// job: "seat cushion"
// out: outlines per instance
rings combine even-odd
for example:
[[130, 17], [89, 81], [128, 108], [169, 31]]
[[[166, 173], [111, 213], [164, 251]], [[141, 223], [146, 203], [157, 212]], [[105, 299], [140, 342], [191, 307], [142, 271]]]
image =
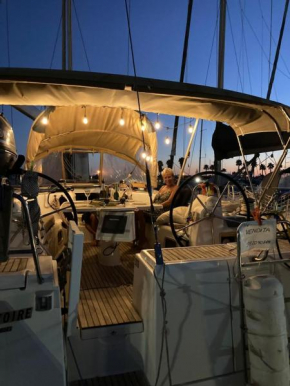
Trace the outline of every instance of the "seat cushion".
[[[179, 224], [186, 224], [187, 215], [188, 211], [188, 207], [184, 207], [178, 207], [173, 209], [173, 222]], [[157, 225], [162, 225], [169, 224], [170, 220], [170, 212], [168, 211], [166, 212], [165, 212], [158, 217], [156, 221]]]

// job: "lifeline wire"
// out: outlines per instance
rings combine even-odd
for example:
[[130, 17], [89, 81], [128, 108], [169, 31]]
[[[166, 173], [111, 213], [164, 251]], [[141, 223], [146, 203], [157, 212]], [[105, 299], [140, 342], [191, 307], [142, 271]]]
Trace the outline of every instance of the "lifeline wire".
[[[169, 385], [172, 386], [171, 373], [169, 359], [169, 352], [167, 336], [167, 330], [166, 326], [167, 322], [166, 319], [167, 309], [164, 288], [163, 290], [165, 271], [165, 265], [163, 262], [163, 274], [162, 278], [161, 287], [160, 285], [154, 271], [154, 276], [157, 282], [160, 292], [162, 306], [163, 322], [162, 341], [158, 371], [157, 378], [155, 384], [156, 386], [158, 381], [160, 372], [162, 355], [163, 353], [163, 343], [165, 339], [166, 348], [167, 366], [169, 381]], [[150, 180], [150, 176], [147, 161], [146, 164], [146, 175], [148, 191], [150, 200], [151, 212], [151, 221], [154, 227], [154, 230], [156, 243], [158, 243], [157, 231], [157, 227], [154, 221], [153, 216], [154, 210], [152, 196], [151, 185]], [[135, 80], [137, 78], [136, 71], [135, 61], [133, 48], [131, 31], [129, 13], [128, 9], [127, 0], [125, 0], [125, 4], [127, 19], [128, 28], [132, 59]], [[140, 122], [142, 117], [139, 94], [137, 87], [136, 89], [138, 106], [140, 117]], [[145, 151], [145, 140], [143, 130], [142, 135], [144, 149]]]

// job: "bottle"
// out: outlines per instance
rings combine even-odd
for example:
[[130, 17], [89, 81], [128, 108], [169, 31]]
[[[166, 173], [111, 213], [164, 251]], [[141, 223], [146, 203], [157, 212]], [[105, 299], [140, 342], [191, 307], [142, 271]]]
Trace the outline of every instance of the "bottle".
[[119, 200], [118, 185], [119, 184], [115, 184], [115, 185], [114, 200], [118, 201]]
[[106, 198], [106, 196], [105, 183], [103, 179], [102, 182], [101, 189], [99, 197], [102, 199]]

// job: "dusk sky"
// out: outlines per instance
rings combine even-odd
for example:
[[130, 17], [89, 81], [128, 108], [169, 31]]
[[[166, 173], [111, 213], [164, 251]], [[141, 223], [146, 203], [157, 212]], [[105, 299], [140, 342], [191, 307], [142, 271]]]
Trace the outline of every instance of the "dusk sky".
[[[264, 97], [267, 92], [269, 77], [275, 53], [285, 4], [285, 0], [228, 0], [226, 31], [225, 79], [224, 88]], [[59, 30], [62, 0], [0, 0], [0, 42], [2, 50], [0, 60], [0, 67], [52, 68], [61, 69], [61, 27]], [[127, 0], [130, 7], [131, 24], [137, 75], [143, 77], [179, 81], [188, 3], [188, 0]], [[74, 0], [73, 13], [73, 69], [97, 72], [133, 75], [131, 56], [128, 50], [128, 32], [124, 0]], [[213, 86], [217, 86], [217, 53], [219, 0], [194, 0], [186, 71], [185, 82]], [[288, 14], [277, 72], [271, 99], [290, 105], [290, 62], [289, 58], [290, 36], [290, 26]], [[31, 121], [9, 107], [4, 107], [4, 113], [13, 126], [16, 137], [18, 152], [25, 154], [27, 138]], [[160, 116], [163, 127], [158, 134], [159, 146], [159, 157], [164, 163], [169, 156], [171, 145], [165, 145], [164, 140], [167, 135], [171, 137], [174, 117]], [[212, 163], [211, 137], [214, 127], [212, 123], [204, 122], [204, 141], [202, 149], [202, 165]], [[183, 155], [189, 136], [187, 129], [189, 119], [180, 118], [180, 123], [176, 161]], [[194, 147], [191, 171], [195, 171], [198, 165], [199, 132]], [[227, 170], [237, 169], [233, 160], [222, 163]], [[155, 120], [155, 115], [149, 115], [150, 119]]]

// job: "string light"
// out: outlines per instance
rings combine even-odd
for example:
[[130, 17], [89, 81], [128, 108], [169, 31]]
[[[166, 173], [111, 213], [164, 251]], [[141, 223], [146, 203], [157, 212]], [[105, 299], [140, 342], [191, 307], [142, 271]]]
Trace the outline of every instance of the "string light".
[[120, 126], [124, 126], [125, 125], [125, 121], [123, 117], [123, 111], [122, 109], [121, 117], [119, 121]]
[[151, 159], [151, 157], [149, 156], [148, 157], [147, 155], [146, 160], [148, 163]]
[[142, 156], [143, 159], [146, 159], [147, 155], [146, 152], [143, 152], [141, 156]]
[[84, 124], [88, 124], [88, 119], [86, 113], [86, 106], [84, 106], [84, 113], [83, 122]]
[[143, 115], [141, 115], [141, 130], [144, 131], [145, 131], [146, 127], [145, 116]]
[[157, 119], [155, 123], [155, 128], [156, 130], [160, 129], [161, 125], [159, 121], [159, 114], [157, 114]]
[[48, 123], [48, 117], [46, 116], [44, 116], [41, 121], [42, 124], [47, 125]]
[[165, 138], [165, 144], [168, 145], [170, 144], [170, 140], [168, 136]]
[[188, 129], [188, 131], [190, 134], [193, 133], [193, 128], [191, 124], [191, 122]]

